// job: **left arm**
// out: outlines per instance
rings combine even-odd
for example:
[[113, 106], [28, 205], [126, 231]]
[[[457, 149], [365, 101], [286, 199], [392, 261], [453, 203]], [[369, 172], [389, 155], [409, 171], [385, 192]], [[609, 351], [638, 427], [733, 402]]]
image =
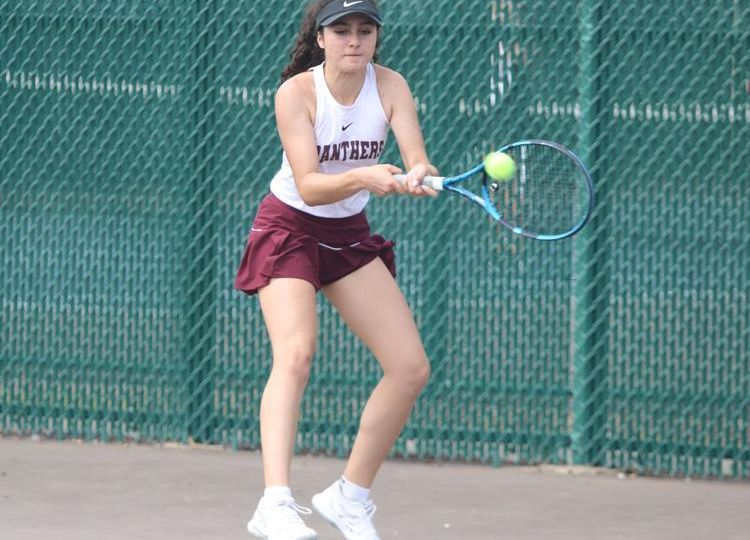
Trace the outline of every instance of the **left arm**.
[[407, 180], [410, 193], [417, 195], [426, 193], [435, 194], [432, 190], [421, 185], [423, 178], [427, 175], [437, 175], [438, 171], [429, 161], [413, 97], [406, 81], [400, 74], [389, 69], [380, 67], [378, 71], [378, 85], [384, 107], [397, 142], [404, 166], [404, 169], [408, 171]]

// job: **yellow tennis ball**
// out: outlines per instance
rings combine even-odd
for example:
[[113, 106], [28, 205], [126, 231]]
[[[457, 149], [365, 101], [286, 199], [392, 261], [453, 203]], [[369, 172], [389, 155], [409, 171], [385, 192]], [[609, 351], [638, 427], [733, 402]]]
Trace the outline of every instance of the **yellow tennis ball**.
[[513, 159], [508, 154], [501, 152], [492, 152], [485, 157], [484, 163], [485, 171], [492, 179], [499, 180], [509, 180], [515, 176], [516, 170], [516, 165]]

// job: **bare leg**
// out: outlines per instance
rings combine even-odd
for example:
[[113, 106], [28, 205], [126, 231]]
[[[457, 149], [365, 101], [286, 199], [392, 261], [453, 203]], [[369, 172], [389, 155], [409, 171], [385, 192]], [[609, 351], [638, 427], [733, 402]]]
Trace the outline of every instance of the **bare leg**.
[[315, 350], [317, 333], [316, 290], [310, 283], [297, 279], [282, 278], [273, 280], [258, 292], [262, 311], [271, 342], [273, 354], [273, 366], [262, 397], [260, 412], [261, 439], [265, 486], [289, 486], [290, 465], [293, 452], [301, 401], [309, 376], [311, 361]]
[[359, 270], [322, 289], [324, 293], [354, 332], [363, 340], [382, 366], [384, 375], [372, 393], [363, 412], [358, 433], [344, 473], [347, 479], [363, 487], [370, 487], [381, 465], [404, 427], [418, 395], [428, 380], [430, 370], [428, 361], [411, 312], [398, 286], [379, 257]]

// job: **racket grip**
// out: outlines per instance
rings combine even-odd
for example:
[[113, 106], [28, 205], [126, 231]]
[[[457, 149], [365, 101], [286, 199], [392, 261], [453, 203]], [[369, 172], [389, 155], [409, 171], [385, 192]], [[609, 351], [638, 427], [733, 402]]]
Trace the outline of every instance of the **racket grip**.
[[[446, 177], [425, 176], [422, 184], [437, 191], [441, 191], [444, 189], [443, 182]], [[398, 174], [393, 176], [396, 180], [403, 184], [407, 176], [403, 174]]]

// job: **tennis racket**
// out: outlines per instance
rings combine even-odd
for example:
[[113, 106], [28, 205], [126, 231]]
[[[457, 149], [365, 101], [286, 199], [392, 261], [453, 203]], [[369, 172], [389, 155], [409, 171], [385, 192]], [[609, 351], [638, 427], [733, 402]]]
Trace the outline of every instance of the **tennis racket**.
[[[582, 229], [589, 219], [594, 207], [594, 188], [590, 174], [583, 163], [572, 151], [560, 144], [543, 140], [526, 140], [506, 145], [497, 151], [507, 153], [514, 161], [516, 165], [515, 175], [507, 180], [495, 180], [487, 175], [483, 163], [460, 175], [451, 177], [425, 177], [423, 184], [437, 191], [449, 191], [460, 195], [480, 206], [495, 220], [517, 234], [542, 241], [553, 241], [571, 237]], [[476, 177], [482, 177], [477, 193], [463, 187]], [[403, 182], [406, 175], [395, 175], [396, 179]]]

